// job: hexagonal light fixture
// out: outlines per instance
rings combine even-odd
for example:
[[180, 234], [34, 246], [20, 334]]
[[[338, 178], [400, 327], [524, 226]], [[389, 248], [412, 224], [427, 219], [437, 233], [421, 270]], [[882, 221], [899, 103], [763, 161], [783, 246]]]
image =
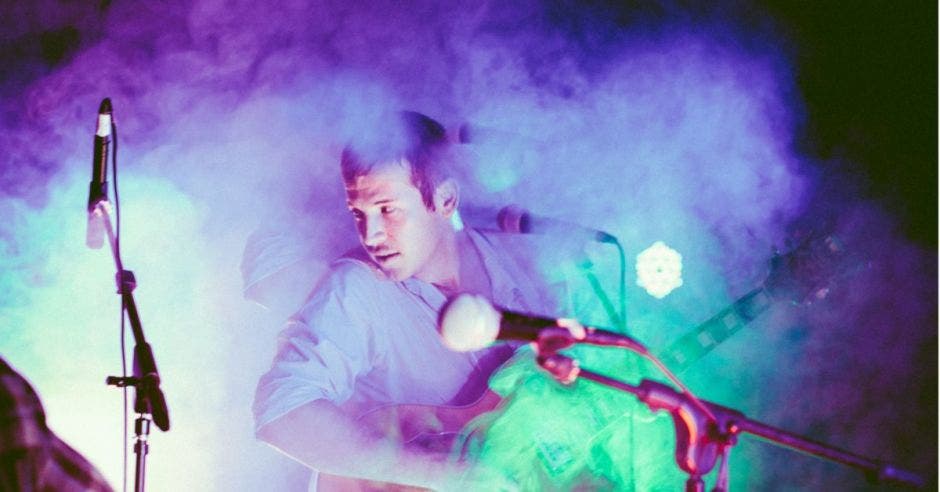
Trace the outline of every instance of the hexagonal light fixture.
[[661, 241], [657, 241], [651, 246], [636, 256], [637, 285], [644, 288], [651, 296], [661, 299], [683, 284], [682, 275], [682, 255]]

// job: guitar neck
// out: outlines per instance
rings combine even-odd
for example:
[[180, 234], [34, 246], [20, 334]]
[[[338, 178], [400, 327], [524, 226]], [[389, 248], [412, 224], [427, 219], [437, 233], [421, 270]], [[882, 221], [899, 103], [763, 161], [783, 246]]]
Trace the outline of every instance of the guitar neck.
[[677, 371], [682, 371], [738, 331], [744, 326], [769, 308], [772, 300], [767, 288], [762, 286], [744, 295], [732, 304], [679, 339], [662, 352], [659, 356], [667, 366]]

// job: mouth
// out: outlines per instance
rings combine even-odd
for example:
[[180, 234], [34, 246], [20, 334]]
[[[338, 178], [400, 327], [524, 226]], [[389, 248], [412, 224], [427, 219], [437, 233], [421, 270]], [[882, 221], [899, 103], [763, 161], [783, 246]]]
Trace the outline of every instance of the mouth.
[[387, 254], [374, 254], [373, 257], [377, 262], [384, 265], [385, 264], [397, 257], [400, 256], [400, 253], [389, 253]]

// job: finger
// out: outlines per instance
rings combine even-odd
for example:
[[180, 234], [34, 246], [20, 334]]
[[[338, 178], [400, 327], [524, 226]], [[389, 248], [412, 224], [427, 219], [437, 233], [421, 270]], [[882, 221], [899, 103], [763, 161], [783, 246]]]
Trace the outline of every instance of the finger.
[[557, 321], [557, 325], [567, 329], [575, 339], [581, 340], [586, 337], [586, 329], [578, 320], [571, 318], [559, 318]]

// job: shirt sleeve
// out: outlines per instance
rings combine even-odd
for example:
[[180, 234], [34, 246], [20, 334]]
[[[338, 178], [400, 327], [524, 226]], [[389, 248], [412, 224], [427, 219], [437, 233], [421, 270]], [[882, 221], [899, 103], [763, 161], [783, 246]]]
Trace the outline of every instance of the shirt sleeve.
[[336, 265], [298, 314], [288, 321], [278, 340], [278, 347], [271, 369], [259, 379], [253, 407], [256, 430], [310, 401], [323, 399], [340, 405], [352, 396], [356, 379], [371, 369], [374, 350], [368, 319], [371, 310], [369, 289], [377, 280], [369, 268], [351, 260]]

